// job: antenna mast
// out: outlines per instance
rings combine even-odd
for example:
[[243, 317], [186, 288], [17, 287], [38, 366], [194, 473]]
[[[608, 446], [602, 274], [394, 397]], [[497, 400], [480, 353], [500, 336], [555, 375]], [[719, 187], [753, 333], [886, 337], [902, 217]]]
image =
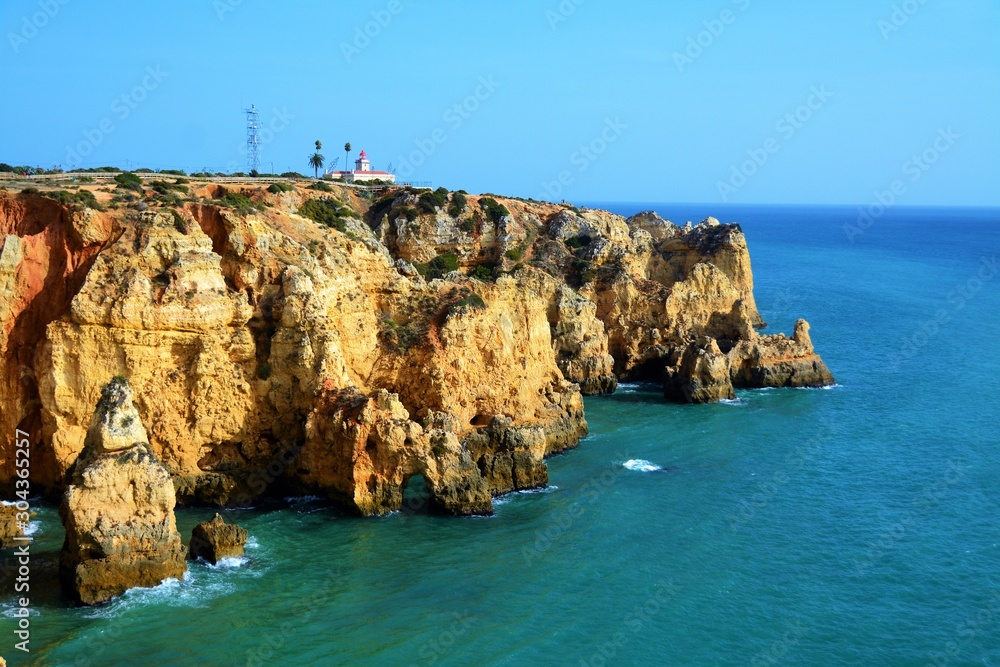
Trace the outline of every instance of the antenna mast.
[[247, 149], [248, 173], [258, 172], [260, 152], [260, 123], [259, 114], [252, 103], [250, 109], [243, 109], [247, 117]]

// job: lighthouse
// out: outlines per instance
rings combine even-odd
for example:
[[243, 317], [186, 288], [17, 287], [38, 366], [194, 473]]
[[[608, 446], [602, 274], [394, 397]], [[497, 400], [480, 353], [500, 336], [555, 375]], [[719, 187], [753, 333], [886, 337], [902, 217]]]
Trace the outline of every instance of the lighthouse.
[[362, 184], [373, 181], [379, 181], [387, 183], [395, 183], [395, 175], [385, 171], [378, 171], [372, 170], [371, 163], [366, 152], [362, 150], [358, 158], [355, 162], [355, 169], [350, 171], [338, 171], [332, 172], [328, 175], [341, 179], [346, 183], [353, 183]]
[[357, 172], [371, 172], [371, 165], [369, 160], [368, 160], [366, 152], [363, 149], [360, 154], [359, 159], [355, 162]]

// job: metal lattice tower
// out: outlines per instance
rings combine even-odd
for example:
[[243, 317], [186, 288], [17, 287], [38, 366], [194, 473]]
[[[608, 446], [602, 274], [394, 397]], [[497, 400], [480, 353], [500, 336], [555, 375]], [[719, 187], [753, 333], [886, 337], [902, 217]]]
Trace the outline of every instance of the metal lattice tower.
[[260, 125], [259, 112], [256, 111], [254, 104], [248, 109], [244, 109], [247, 117], [247, 147], [248, 173], [258, 172], [260, 154]]

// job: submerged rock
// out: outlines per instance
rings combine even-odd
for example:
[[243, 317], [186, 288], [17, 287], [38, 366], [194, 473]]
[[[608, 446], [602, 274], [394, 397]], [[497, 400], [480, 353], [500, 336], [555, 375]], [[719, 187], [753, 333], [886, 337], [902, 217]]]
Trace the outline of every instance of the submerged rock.
[[12, 548], [15, 544], [14, 539], [23, 535], [22, 530], [18, 527], [18, 523], [16, 518], [17, 510], [15, 506], [11, 505], [0, 505], [0, 549]]
[[60, 564], [65, 589], [79, 602], [89, 605], [104, 602], [134, 587], [152, 587], [169, 578], [181, 578], [186, 570], [184, 551], [174, 518], [175, 494], [169, 472], [151, 452], [146, 431], [134, 406], [132, 390], [125, 378], [115, 378], [104, 388], [85, 441], [84, 450], [75, 465], [59, 511], [66, 531]]
[[188, 557], [193, 560], [201, 558], [212, 564], [216, 564], [224, 558], [240, 557], [244, 555], [244, 547], [248, 538], [248, 531], [234, 524], [227, 524], [221, 515], [216, 513], [212, 520], [198, 524], [193, 530], [189, 548]]

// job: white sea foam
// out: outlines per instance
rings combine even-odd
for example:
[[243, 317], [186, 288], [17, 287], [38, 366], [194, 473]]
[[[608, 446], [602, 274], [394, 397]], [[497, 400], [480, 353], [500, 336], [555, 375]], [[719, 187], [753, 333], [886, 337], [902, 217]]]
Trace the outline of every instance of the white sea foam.
[[630, 459], [622, 464], [625, 469], [640, 472], [653, 472], [661, 470], [663, 469], [647, 460], [639, 459]]
[[[23, 608], [14, 603], [4, 603], [0, 605], [0, 616], [11, 618], [17, 618], [14, 612], [24, 613], [19, 611]], [[28, 607], [30, 616], [41, 616], [41, 612], [37, 609], [33, 607]]]
[[551, 485], [543, 488], [523, 490], [517, 491], [518, 494], [539, 494], [552, 493], [559, 490], [559, 486]]
[[[92, 618], [128, 618], [136, 607], [169, 607], [207, 608], [210, 600], [234, 593], [238, 587], [248, 585], [239, 581], [246, 578], [256, 579], [265, 575], [266, 567], [246, 567], [251, 561], [246, 557], [221, 559], [217, 565], [211, 565], [200, 559], [190, 564], [182, 579], [170, 578], [151, 588], [131, 588], [109, 604], [87, 609], [85, 616]], [[250, 547], [251, 539], [246, 545]]]
[[260, 547], [260, 544], [254, 536], [249, 536], [245, 545], [245, 549], [256, 549]]
[[239, 568], [249, 563], [249, 558], [244, 556], [240, 557], [228, 557], [220, 559], [215, 565], [207, 564], [209, 568], [216, 569]]
[[733, 399], [722, 399], [718, 402], [725, 405], [739, 405], [743, 402], [738, 398]]
[[292, 504], [302, 504], [314, 502], [323, 500], [323, 498], [319, 496], [313, 495], [307, 495], [305, 496], [293, 496], [285, 498], [285, 502]]
[[493, 498], [493, 502], [494, 506], [503, 505], [507, 504], [520, 495], [529, 495], [553, 493], [559, 490], [559, 487], [555, 485], [551, 485], [543, 488], [523, 490], [508, 493], [502, 496]]

